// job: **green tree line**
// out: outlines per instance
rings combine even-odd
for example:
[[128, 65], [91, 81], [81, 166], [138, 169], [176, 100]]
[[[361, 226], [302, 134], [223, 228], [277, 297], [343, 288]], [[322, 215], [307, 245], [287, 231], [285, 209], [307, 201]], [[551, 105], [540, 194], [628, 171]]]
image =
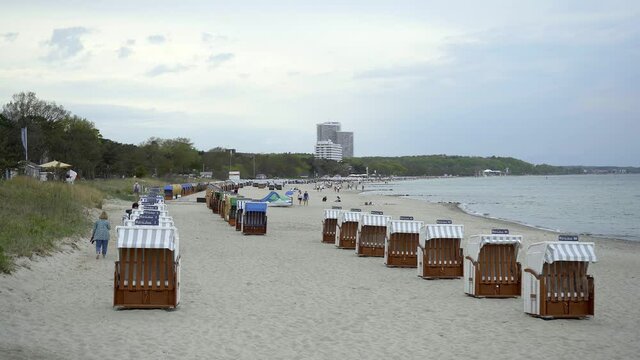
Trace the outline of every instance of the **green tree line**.
[[212, 171], [215, 178], [226, 178], [228, 170], [239, 170], [243, 178], [251, 178], [258, 174], [263, 174], [269, 177], [294, 178], [303, 176], [346, 175], [367, 172], [384, 176], [441, 176], [446, 174], [457, 176], [472, 176], [485, 169], [506, 170], [515, 175], [530, 174], [556, 174], [579, 173], [585, 169], [578, 167], [562, 167], [547, 165], [535, 165], [510, 157], [481, 157], [434, 155], [391, 157], [360, 157], [348, 158], [341, 162], [317, 159], [311, 154], [292, 153], [270, 154], [243, 153], [219, 147], [204, 151], [196, 149], [188, 138], [164, 139], [153, 137], [138, 145], [120, 143], [103, 137], [93, 122], [73, 114], [54, 102], [39, 99], [34, 92], [22, 92], [14, 95], [9, 103], [3, 105], [0, 115], [0, 170], [18, 167], [26, 159], [21, 140], [21, 129], [26, 127], [28, 135], [28, 160], [38, 164], [53, 160], [59, 160], [73, 165], [73, 169], [78, 172], [81, 178], [105, 178], [139, 176], [169, 177], [179, 174], [197, 174], [201, 171]]

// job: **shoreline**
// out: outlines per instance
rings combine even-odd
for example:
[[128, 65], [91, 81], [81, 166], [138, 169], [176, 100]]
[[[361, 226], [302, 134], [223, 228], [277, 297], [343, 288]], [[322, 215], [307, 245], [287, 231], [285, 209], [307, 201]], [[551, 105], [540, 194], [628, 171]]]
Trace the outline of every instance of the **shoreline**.
[[[381, 189], [376, 188], [369, 190], [359, 191], [359, 195], [364, 196], [382, 196], [394, 198], [407, 199], [419, 201], [431, 204], [446, 205], [454, 205], [456, 209], [465, 214], [479, 218], [496, 221], [500, 221], [506, 224], [513, 224], [526, 227], [533, 229], [545, 231], [557, 234], [566, 234], [577, 235], [581, 237], [585, 237], [635, 243], [640, 243], [640, 236], [630, 236], [610, 234], [604, 234], [570, 231], [564, 231], [540, 225], [536, 225], [517, 220], [491, 216], [488, 216], [465, 207], [466, 203], [454, 201], [439, 201], [435, 202], [428, 199], [413, 197], [419, 195], [401, 194], [385, 194], [385, 192], [393, 192], [394, 188], [388, 188]], [[399, 185], [400, 182], [406, 181], [423, 180], [421, 179], [408, 179], [406, 180], [396, 180], [396, 182], [387, 184], [381, 183], [370, 183], [371, 186], [388, 186]], [[542, 175], [511, 175], [514, 176], [544, 176]], [[450, 179], [450, 177], [439, 177], [437, 178]], [[556, 176], [567, 176], [565, 175], [553, 175]], [[621, 175], [619, 174], [610, 174], [613, 175]], [[452, 178], [461, 178], [459, 177], [451, 177]]]

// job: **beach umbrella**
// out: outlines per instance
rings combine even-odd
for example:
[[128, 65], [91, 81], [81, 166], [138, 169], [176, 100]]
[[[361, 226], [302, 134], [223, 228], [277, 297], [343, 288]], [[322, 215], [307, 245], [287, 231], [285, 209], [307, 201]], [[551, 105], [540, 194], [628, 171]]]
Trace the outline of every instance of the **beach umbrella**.
[[40, 167], [45, 168], [67, 168], [72, 166], [72, 165], [62, 162], [54, 160], [55, 161], [48, 162], [40, 165]]

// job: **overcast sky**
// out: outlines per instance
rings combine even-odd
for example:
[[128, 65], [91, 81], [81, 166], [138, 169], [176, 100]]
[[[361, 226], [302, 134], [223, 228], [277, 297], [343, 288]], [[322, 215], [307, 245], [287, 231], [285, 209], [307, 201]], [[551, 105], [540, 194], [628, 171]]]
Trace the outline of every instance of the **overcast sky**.
[[198, 149], [205, 150], [218, 146], [234, 148], [242, 152], [313, 152], [317, 122], [341, 121], [343, 131], [354, 131], [355, 156], [439, 154], [516, 157], [533, 163], [640, 166], [640, 1], [378, 1], [206, 1], [155, 1], [55, 1], [3, 2], [0, 17], [0, 104], [6, 104], [14, 93], [34, 90], [39, 98], [57, 102], [78, 115], [93, 121], [104, 137], [123, 143], [139, 143], [151, 137], [189, 137]]

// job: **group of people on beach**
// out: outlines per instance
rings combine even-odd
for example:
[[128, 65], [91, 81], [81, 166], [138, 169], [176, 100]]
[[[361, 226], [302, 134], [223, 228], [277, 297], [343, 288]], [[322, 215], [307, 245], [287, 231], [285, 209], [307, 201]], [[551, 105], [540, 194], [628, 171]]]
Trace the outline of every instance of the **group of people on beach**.
[[309, 195], [307, 191], [306, 190], [303, 194], [301, 190], [298, 190], [298, 194], [297, 198], [300, 206], [301, 205], [304, 204], [305, 206], [308, 205]]

